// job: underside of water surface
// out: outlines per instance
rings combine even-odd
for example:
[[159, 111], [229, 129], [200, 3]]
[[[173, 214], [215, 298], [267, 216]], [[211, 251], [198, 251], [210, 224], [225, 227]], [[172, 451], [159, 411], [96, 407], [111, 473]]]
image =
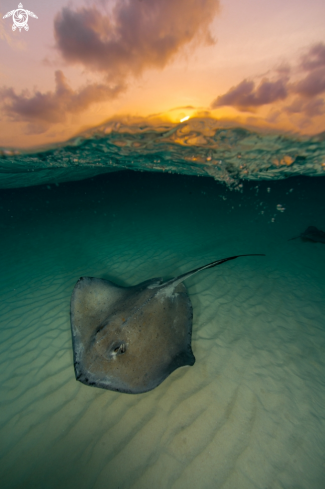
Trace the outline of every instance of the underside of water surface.
[[[324, 461], [325, 441], [325, 325], [325, 244], [301, 239], [287, 240], [300, 235], [310, 224], [325, 231], [324, 178], [299, 176], [277, 180], [238, 180], [240, 192], [211, 178], [155, 172], [119, 171], [79, 181], [59, 183], [58, 168], [35, 171], [41, 160], [39, 154], [34, 172], [21, 169], [1, 177], [9, 188], [1, 190], [0, 359], [0, 467], [2, 488], [46, 489], [159, 488], [323, 489], [325, 477]], [[154, 277], [171, 278], [217, 259], [246, 253], [264, 253], [266, 257], [245, 257], [202, 272], [185, 281], [194, 308], [192, 345], [196, 365], [175, 370], [156, 390], [140, 395], [128, 395], [87, 386], [75, 381], [69, 312], [70, 297], [76, 281], [82, 276], [104, 278], [123, 286], [130, 286]], [[44, 177], [47, 185], [28, 186], [34, 179], [38, 185]], [[286, 170], [301, 164], [297, 162], [286, 165]]]
[[317, 176], [325, 176], [325, 133], [311, 137], [279, 133], [259, 132], [242, 127], [226, 127], [217, 120], [210, 118], [193, 118], [185, 123], [179, 124], [158, 124], [112, 121], [82, 134], [64, 143], [46, 147], [23, 150], [15, 148], [0, 148], [0, 188], [12, 188], [49, 183], [77, 180], [109, 172], [129, 169], [141, 171], [153, 171], [213, 177], [231, 187], [240, 189], [242, 180], [276, 180], [300, 175]]

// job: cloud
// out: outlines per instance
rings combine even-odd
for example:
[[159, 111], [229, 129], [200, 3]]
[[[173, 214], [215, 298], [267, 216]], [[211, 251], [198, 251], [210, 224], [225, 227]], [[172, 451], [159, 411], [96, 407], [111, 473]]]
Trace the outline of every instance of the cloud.
[[129, 74], [138, 75], [148, 68], [164, 68], [184, 46], [192, 41], [203, 42], [210, 44], [214, 42], [209, 31], [209, 26], [217, 12], [219, 8], [219, 0], [119, 0], [113, 9], [110, 16], [103, 14], [94, 7], [73, 10], [68, 7], [63, 8], [56, 17], [54, 21], [54, 31], [57, 47], [65, 60], [72, 64], [81, 64], [90, 69], [103, 72], [111, 77], [118, 79], [123, 78]]
[[319, 95], [325, 91], [325, 44], [319, 43], [312, 46], [300, 59], [299, 68], [302, 72], [307, 72], [306, 76], [292, 85], [291, 91], [304, 97], [311, 98]]
[[285, 107], [285, 111], [290, 114], [299, 113], [305, 113], [307, 116], [312, 117], [324, 114], [325, 112], [325, 101], [321, 98], [317, 98], [310, 100], [304, 100], [301, 98], [296, 98], [289, 106]]
[[15, 93], [14, 89], [5, 87], [0, 89], [0, 100], [2, 104], [4, 112], [15, 120], [20, 120], [32, 122], [53, 123], [64, 122], [68, 113], [76, 114], [88, 108], [91, 104], [95, 102], [108, 100], [114, 98], [125, 89], [123, 85], [117, 85], [112, 88], [106, 85], [100, 84], [91, 84], [79, 89], [75, 91], [70, 87], [67, 80], [61, 70], [55, 71], [55, 79], [56, 87], [54, 92], [41, 93], [37, 90], [32, 96], [27, 91], [23, 91], [20, 95]]
[[281, 78], [275, 81], [270, 81], [267, 79], [262, 80], [258, 87], [255, 87], [255, 83], [252, 81], [244, 80], [236, 86], [231, 88], [227, 93], [219, 97], [212, 102], [212, 108], [214, 109], [223, 106], [233, 106], [243, 110], [271, 103], [276, 101], [285, 99], [287, 96], [287, 78]]
[[317, 43], [310, 48], [306, 54], [301, 57], [300, 68], [305, 71], [311, 71], [315, 69], [321, 68], [325, 68], [325, 45], [322, 43]]
[[[16, 121], [26, 121], [30, 123], [31, 131], [40, 130], [46, 125], [65, 121], [68, 114], [75, 114], [87, 109], [92, 103], [112, 99], [126, 89], [126, 78], [130, 75], [138, 75], [149, 68], [164, 68], [182, 48], [192, 42], [212, 44], [214, 42], [208, 28], [219, 8], [219, 0], [119, 0], [108, 15], [104, 12], [109, 0], [97, 0], [98, 7], [88, 6], [75, 10], [70, 7], [63, 7], [54, 20], [54, 33], [58, 50], [67, 63], [80, 64], [92, 71], [100, 71], [104, 76], [106, 82], [91, 84], [75, 91], [70, 86], [62, 71], [55, 71], [55, 90], [44, 93], [37, 91], [31, 94], [26, 90], [20, 93], [9, 87], [0, 88], [0, 103], [5, 115]], [[42, 63], [47, 66], [56, 65], [46, 58]]]
[[[288, 64], [284, 62], [279, 66], [273, 70], [276, 78], [274, 82], [264, 78], [257, 87], [254, 81], [245, 79], [225, 93], [214, 100], [210, 106], [214, 109], [223, 106], [232, 106], [242, 111], [291, 98], [296, 97], [288, 106], [284, 107], [285, 113], [291, 114], [303, 113], [309, 117], [324, 114], [324, 100], [318, 96], [325, 92], [325, 44], [319, 43], [312, 46], [301, 56], [299, 61], [294, 69]], [[291, 75], [297, 76], [301, 78], [291, 82]]]
[[289, 63], [285, 62], [283, 62], [275, 68], [275, 72], [279, 74], [281, 76], [289, 76], [292, 69]]
[[293, 85], [292, 90], [296, 93], [301, 95], [305, 97], [313, 97], [325, 92], [325, 67], [316, 69], [311, 72], [304, 78]]

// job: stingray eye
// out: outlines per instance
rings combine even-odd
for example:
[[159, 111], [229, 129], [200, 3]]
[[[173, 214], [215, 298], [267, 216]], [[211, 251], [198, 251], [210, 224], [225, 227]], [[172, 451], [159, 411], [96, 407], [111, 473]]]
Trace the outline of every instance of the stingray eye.
[[126, 349], [126, 345], [123, 343], [116, 345], [113, 349], [114, 354], [116, 354], [116, 355], [125, 353]]

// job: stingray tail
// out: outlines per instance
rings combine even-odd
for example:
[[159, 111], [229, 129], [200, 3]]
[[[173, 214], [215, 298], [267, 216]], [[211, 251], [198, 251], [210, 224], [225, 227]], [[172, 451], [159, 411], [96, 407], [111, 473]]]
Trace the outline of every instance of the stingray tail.
[[239, 257], [254, 256], [265, 256], [265, 254], [247, 254], [243, 255], [238, 255], [217, 260], [206, 265], [197, 268], [193, 270], [179, 276], [165, 283], [163, 286], [167, 286], [173, 284], [173, 287], [176, 287], [177, 285], [196, 273], [197, 273], [202, 270], [215, 267], [215, 266], [220, 265], [228, 261], [235, 259]]
[[300, 234], [299, 236], [288, 239], [288, 241], [297, 239], [302, 236], [300, 236]]

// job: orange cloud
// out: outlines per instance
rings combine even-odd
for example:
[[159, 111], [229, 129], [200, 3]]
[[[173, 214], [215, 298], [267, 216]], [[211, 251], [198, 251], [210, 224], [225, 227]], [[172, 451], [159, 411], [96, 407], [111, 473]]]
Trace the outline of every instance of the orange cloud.
[[54, 92], [41, 93], [37, 91], [31, 96], [26, 90], [20, 94], [16, 94], [13, 88], [5, 88], [0, 89], [0, 99], [4, 112], [9, 116], [15, 120], [19, 120], [45, 123], [56, 122], [64, 122], [68, 113], [77, 113], [82, 111], [89, 107], [89, 105], [95, 102], [112, 99], [124, 90], [124, 85], [117, 85], [112, 88], [106, 85], [100, 84], [91, 84], [75, 91], [70, 87], [62, 71], [55, 71], [55, 77], [56, 87]]
[[111, 16], [104, 15], [94, 7], [90, 8], [83, 8], [75, 11], [68, 7], [63, 8], [54, 21], [54, 31], [57, 47], [65, 60], [69, 63], [76, 64], [81, 64], [88, 68], [103, 72], [116, 79], [123, 78], [129, 74], [138, 75], [148, 68], [162, 68], [187, 44], [194, 40], [212, 44], [214, 41], [209, 31], [209, 26], [218, 10], [220, 0], [120, 0], [116, 5]]
[[209, 31], [209, 26], [219, 8], [219, 0], [120, 0], [114, 8], [110, 17], [101, 13], [106, 0], [97, 0], [101, 5], [101, 11], [95, 7], [83, 8], [75, 11], [68, 7], [63, 8], [54, 20], [54, 31], [57, 47], [65, 60], [69, 63], [79, 63], [90, 69], [100, 71], [106, 75], [106, 79], [115, 80], [115, 86], [111, 87], [106, 83], [89, 84], [74, 92], [61, 70], [55, 72], [55, 91], [43, 93], [36, 90], [32, 95], [27, 91], [17, 94], [13, 88], [4, 87], [0, 89], [0, 100], [4, 113], [13, 120], [30, 122], [32, 131], [40, 131], [45, 124], [65, 122], [67, 114], [78, 113], [86, 109], [94, 102], [111, 100], [126, 89], [125, 79], [129, 75], [138, 75], [148, 68], [163, 68], [184, 46], [192, 41], [210, 43], [214, 42]]
[[300, 113], [304, 113], [310, 117], [321, 115], [325, 112], [325, 103], [323, 99], [319, 98], [314, 98], [311, 100], [304, 100], [301, 98], [296, 98], [290, 105], [285, 107], [284, 110], [289, 114]]

